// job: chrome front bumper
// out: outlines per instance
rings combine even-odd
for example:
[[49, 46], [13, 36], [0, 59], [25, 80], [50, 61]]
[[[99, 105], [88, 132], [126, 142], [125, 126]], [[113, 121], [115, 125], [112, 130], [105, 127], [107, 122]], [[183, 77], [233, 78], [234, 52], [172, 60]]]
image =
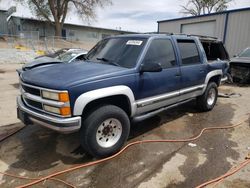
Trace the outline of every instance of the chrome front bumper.
[[77, 117], [64, 118], [56, 117], [40, 112], [37, 112], [26, 106], [23, 102], [20, 95], [17, 98], [17, 110], [18, 118], [25, 124], [33, 124], [35, 123], [43, 126], [61, 133], [70, 133], [75, 132], [79, 130], [81, 126], [81, 117], [77, 116]]

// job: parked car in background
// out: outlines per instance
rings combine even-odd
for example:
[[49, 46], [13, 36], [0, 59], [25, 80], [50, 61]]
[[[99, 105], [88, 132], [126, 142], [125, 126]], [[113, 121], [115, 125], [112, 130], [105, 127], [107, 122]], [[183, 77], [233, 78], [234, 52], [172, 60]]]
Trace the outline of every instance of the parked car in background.
[[82, 50], [79, 48], [63, 48], [56, 51], [52, 52], [49, 52], [44, 55], [38, 56], [34, 58], [37, 59], [43, 57], [48, 57], [55, 58], [59, 55], [64, 53], [77, 50]]
[[249, 47], [245, 49], [233, 58], [231, 59], [230, 64], [230, 72], [232, 77], [235, 82], [244, 83], [250, 83], [250, 47]]
[[[38, 124], [59, 132], [66, 133], [80, 131], [80, 143], [86, 152], [96, 157], [104, 157], [116, 153], [124, 144], [129, 136], [131, 120], [143, 120], [163, 111], [177, 106], [192, 100], [197, 100], [197, 106], [202, 111], [211, 111], [217, 102], [218, 90], [224, 71], [227, 66], [227, 61], [213, 56], [216, 54], [206, 54], [199, 38], [186, 35], [167, 35], [139, 34], [137, 35], [126, 35], [110, 37], [99, 42], [86, 56], [85, 63], [65, 63], [42, 67], [29, 71], [22, 72], [20, 76], [20, 87], [21, 95], [17, 97], [17, 110], [18, 118], [25, 124]], [[212, 63], [207, 60], [208, 55], [212, 59]]]
[[28, 63], [27, 63], [22, 67], [22, 71], [23, 71], [35, 68], [36, 67], [52, 64], [61, 63], [70, 63], [84, 60], [85, 56], [86, 55], [88, 51], [87, 50], [79, 49], [65, 49], [65, 48], [60, 50], [55, 52], [55, 53], [37, 57], [32, 61]]

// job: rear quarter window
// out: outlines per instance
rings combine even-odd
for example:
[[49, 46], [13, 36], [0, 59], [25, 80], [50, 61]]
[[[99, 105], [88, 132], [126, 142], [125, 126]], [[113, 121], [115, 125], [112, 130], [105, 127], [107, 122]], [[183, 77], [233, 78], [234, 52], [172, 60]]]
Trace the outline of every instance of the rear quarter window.
[[199, 64], [201, 62], [200, 59], [199, 53], [197, 47], [197, 46], [194, 40], [177, 40], [179, 50], [180, 50], [181, 57], [182, 61], [182, 65], [186, 65]]

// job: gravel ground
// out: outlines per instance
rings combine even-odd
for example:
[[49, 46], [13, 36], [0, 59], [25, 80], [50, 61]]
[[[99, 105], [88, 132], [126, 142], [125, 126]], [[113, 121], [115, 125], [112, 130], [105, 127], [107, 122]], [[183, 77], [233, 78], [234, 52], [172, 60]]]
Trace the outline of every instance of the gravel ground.
[[23, 51], [16, 49], [8, 49], [4, 48], [6, 49], [0, 49], [0, 64], [23, 64], [33, 59], [34, 59], [34, 57], [38, 56], [35, 52], [31, 50], [27, 51]]

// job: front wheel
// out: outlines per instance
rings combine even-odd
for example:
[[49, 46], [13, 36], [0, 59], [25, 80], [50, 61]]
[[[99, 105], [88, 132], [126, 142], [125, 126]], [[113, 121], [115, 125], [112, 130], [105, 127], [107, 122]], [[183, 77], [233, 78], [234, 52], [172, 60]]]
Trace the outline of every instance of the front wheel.
[[209, 111], [213, 109], [217, 101], [218, 93], [218, 91], [217, 84], [213, 82], [209, 82], [211, 83], [208, 83], [207, 87], [203, 95], [198, 97], [197, 98], [197, 102], [198, 108], [202, 111]]
[[83, 122], [81, 129], [81, 139], [80, 137], [82, 147], [84, 148], [86, 152], [95, 157], [100, 158], [104, 157], [109, 156], [119, 151], [126, 141], [129, 135], [130, 127], [130, 122], [128, 117], [126, 113], [120, 108], [116, 106], [112, 105], [104, 105], [93, 111], [89, 114]]

